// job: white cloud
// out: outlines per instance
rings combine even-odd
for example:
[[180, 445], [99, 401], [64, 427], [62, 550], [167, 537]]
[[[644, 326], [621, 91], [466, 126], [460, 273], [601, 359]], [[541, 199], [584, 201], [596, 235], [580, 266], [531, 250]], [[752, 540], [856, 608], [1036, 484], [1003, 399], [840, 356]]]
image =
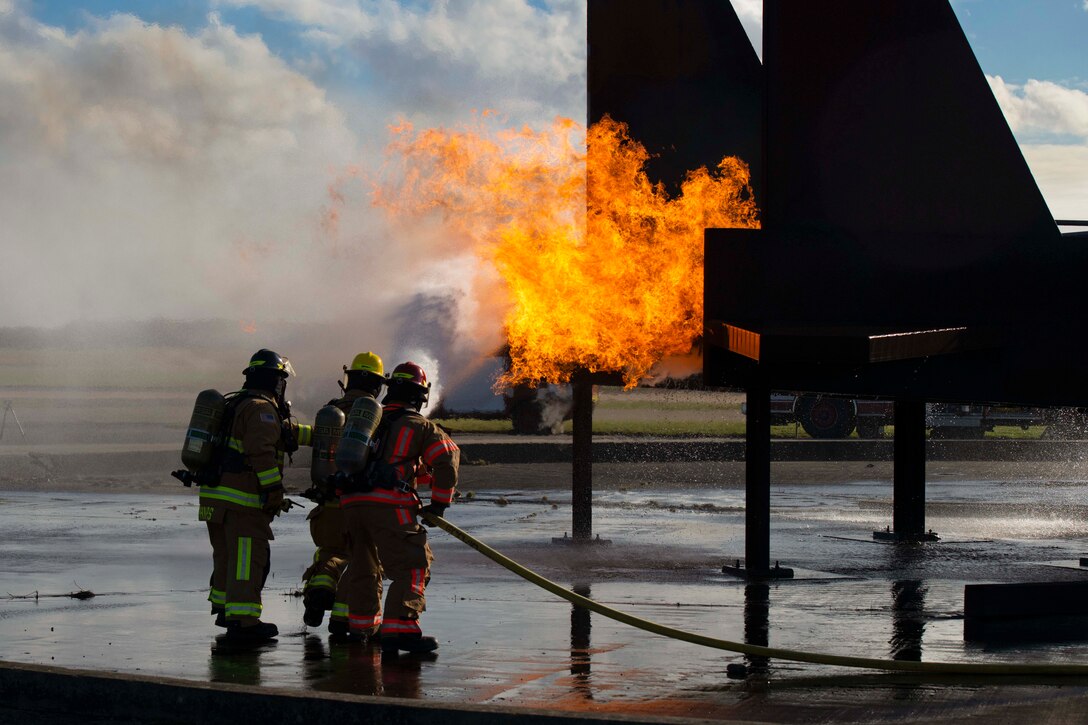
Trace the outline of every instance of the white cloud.
[[[36, 21], [8, 2], [0, 8], [0, 214], [0, 249], [0, 326], [51, 324], [77, 318], [228, 317], [267, 319], [270, 315], [304, 316], [329, 305], [308, 292], [316, 288], [314, 277], [329, 273], [312, 241], [331, 166], [352, 158], [356, 145], [340, 111], [327, 100], [324, 91], [269, 52], [259, 37], [242, 36], [214, 16], [194, 35], [119, 15], [72, 34]], [[279, 285], [292, 285], [297, 294], [286, 295]]]
[[763, 6], [762, 0], [731, 0], [733, 7], [757, 54], [762, 59], [762, 28]]
[[1088, 144], [1068, 145], [1038, 144], [1040, 145], [1022, 145], [1022, 150], [1052, 213], [1056, 219], [1088, 220]]
[[1000, 76], [987, 76], [989, 83], [1013, 131], [1019, 135], [1072, 135], [1088, 142], [1088, 93], [1048, 81], [1030, 80], [1024, 85], [1007, 84]]
[[1020, 143], [1020, 147], [1055, 218], [1088, 219], [1088, 93], [1047, 81], [1030, 80], [1022, 85], [1009, 84], [999, 76], [988, 76], [989, 83], [1010, 126]]
[[523, 0], [471, 0], [404, 5], [388, 0], [367, 3], [360, 0], [216, 0], [221, 7], [255, 6], [270, 15], [303, 25], [302, 35], [332, 51], [351, 50], [353, 61], [360, 64], [375, 98], [392, 115], [411, 115], [422, 122], [443, 123], [461, 119], [470, 108], [495, 108], [521, 122], [538, 123], [558, 115], [585, 118], [585, 0], [551, 0], [542, 8]]

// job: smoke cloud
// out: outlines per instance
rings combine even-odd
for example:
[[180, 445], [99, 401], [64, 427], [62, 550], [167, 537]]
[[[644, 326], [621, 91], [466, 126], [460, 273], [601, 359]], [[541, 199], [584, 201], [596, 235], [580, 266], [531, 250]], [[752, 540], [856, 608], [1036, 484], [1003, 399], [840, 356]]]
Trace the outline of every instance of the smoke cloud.
[[[214, 13], [196, 30], [159, 26], [125, 14], [88, 19], [85, 28], [69, 31], [34, 20], [26, 3], [0, 0], [0, 164], [0, 219], [4, 264], [0, 266], [0, 328], [105, 329], [98, 323], [158, 319], [238, 321], [230, 349], [241, 357], [264, 345], [291, 355], [306, 379], [293, 387], [305, 398], [331, 398], [340, 366], [361, 350], [375, 350], [391, 366], [412, 356], [435, 378], [479, 367], [499, 347], [498, 317], [465, 290], [491, 281], [472, 255], [453, 253], [436, 229], [394, 235], [370, 208], [363, 176], [355, 187], [339, 184], [358, 170], [380, 167], [387, 123], [399, 114], [434, 123], [468, 115], [473, 102], [504, 103], [526, 120], [564, 104], [568, 112], [584, 114], [584, 39], [577, 2], [548, 13], [523, 3], [482, 3], [421, 11], [382, 3], [368, 14], [337, 3], [259, 3], [263, 12], [296, 14], [315, 43], [346, 49], [375, 81], [351, 102], [316, 82], [322, 60], [309, 65], [274, 54], [260, 36], [242, 34]], [[337, 219], [330, 191], [352, 195], [350, 212]], [[150, 343], [190, 344], [184, 335]]]
[[1012, 130], [1020, 142], [1024, 154], [1053, 214], [1058, 218], [1088, 219], [1088, 106], [1088, 93], [1052, 82], [1030, 80], [1022, 85], [1008, 83], [999, 76], [988, 76], [989, 83]]
[[[502, 344], [499, 322], [504, 309], [494, 272], [437, 224], [395, 229], [369, 203], [370, 177], [382, 164], [388, 124], [403, 117], [421, 128], [459, 125], [471, 117], [472, 109], [499, 108], [512, 126], [545, 127], [554, 117], [585, 118], [585, 0], [470, 0], [454, 3], [358, 2], [354, 0], [210, 0], [225, 16], [244, 8], [293, 25], [294, 46], [273, 50], [263, 37], [241, 32], [215, 12], [193, 28], [157, 25], [126, 14], [87, 19], [79, 29], [64, 29], [35, 20], [30, 0], [0, 0], [0, 250], [0, 336], [17, 327], [59, 327], [66, 337], [121, 321], [143, 335], [137, 320], [217, 320], [212, 338], [242, 358], [261, 346], [277, 348], [297, 361], [301, 377], [294, 390], [313, 400], [333, 398], [339, 368], [362, 350], [378, 351], [390, 365], [413, 357], [448, 391], [464, 378], [485, 391], [494, 375], [491, 356]], [[1037, 80], [1015, 87], [994, 76], [992, 85], [1056, 216], [1088, 217], [1088, 96], [1081, 90]], [[759, 50], [762, 5], [756, 0], [734, 0], [734, 7]], [[148, 342], [199, 344], [200, 334], [174, 331]]]
[[314, 227], [329, 168], [354, 150], [355, 142], [341, 113], [325, 99], [323, 91], [272, 55], [258, 38], [241, 36], [212, 16], [198, 35], [144, 23], [131, 16], [118, 15], [72, 35], [37, 23], [16, 10], [0, 15], [0, 153], [5, 169], [0, 185], [5, 263], [0, 269], [0, 325], [52, 325], [76, 319], [140, 319], [153, 316], [246, 318], [260, 322], [273, 317], [310, 315], [329, 306], [309, 293], [321, 277], [337, 273], [314, 247]]

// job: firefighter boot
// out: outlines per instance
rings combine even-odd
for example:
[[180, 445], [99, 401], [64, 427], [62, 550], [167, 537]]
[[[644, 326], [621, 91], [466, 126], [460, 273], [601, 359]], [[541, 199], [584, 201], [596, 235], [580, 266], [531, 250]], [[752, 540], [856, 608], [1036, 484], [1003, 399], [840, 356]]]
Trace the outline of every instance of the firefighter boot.
[[227, 621], [225, 615], [225, 610], [213, 607], [210, 614], [215, 615], [214, 625], [217, 627], [226, 628], [227, 626]]
[[272, 623], [258, 621], [254, 625], [244, 626], [239, 622], [228, 622], [226, 637], [232, 641], [251, 643], [257, 643], [274, 639], [278, 634], [278, 627]]
[[306, 625], [319, 628], [323, 620], [325, 611], [332, 609], [335, 597], [334, 593], [326, 588], [315, 588], [306, 592], [303, 620]]
[[403, 651], [415, 654], [423, 654], [433, 652], [438, 648], [438, 644], [434, 637], [417, 634], [400, 633], [393, 635], [384, 635], [381, 639], [382, 655], [391, 655]]
[[377, 633], [370, 633], [363, 631], [351, 631], [348, 622], [336, 619], [330, 619], [329, 624], [329, 640], [331, 643], [362, 644], [376, 644], [377, 640]]

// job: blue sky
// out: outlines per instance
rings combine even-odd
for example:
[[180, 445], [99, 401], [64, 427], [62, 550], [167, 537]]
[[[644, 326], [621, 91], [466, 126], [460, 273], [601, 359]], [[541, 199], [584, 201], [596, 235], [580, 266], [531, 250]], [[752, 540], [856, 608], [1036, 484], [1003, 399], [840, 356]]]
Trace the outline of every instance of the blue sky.
[[1039, 0], [1035, 2], [1024, 2], [1017, 0], [956, 0], [952, 5], [983, 69], [987, 74], [1000, 75], [1010, 82], [1020, 84], [1030, 79], [1051, 80], [1088, 90], [1088, 51], [1085, 47], [1088, 30], [1088, 8], [1082, 0]]
[[[954, 0], [953, 6], [985, 72], [1002, 76], [1012, 83], [1023, 83], [1032, 78], [1067, 82], [1071, 85], [1088, 86], [1088, 55], [1083, 48], [1088, 30], [1088, 10], [1082, 0]], [[117, 13], [133, 14], [150, 23], [180, 26], [191, 33], [203, 26], [210, 11], [219, 12], [224, 21], [234, 26], [242, 33], [258, 33], [274, 52], [285, 57], [292, 57], [306, 52], [308, 44], [301, 37], [302, 24], [288, 20], [281, 13], [271, 13], [258, 6], [233, 7], [209, 0], [86, 0], [80, 2], [65, 0], [34, 0], [29, 7], [30, 14], [43, 22], [74, 32], [87, 26], [88, 17], [105, 17]], [[535, 1], [534, 6], [547, 8], [547, 3]]]
[[[1011, 82], [1022, 83], [1032, 78], [1088, 84], [1088, 54], [1084, 50], [1088, 29], [1088, 13], [1082, 0], [954, 0], [953, 6], [982, 66], [987, 73], [1001, 75]], [[256, 5], [249, 7], [232, 7], [206, 0], [54, 0], [33, 0], [29, 12], [40, 21], [74, 32], [86, 26], [89, 16], [106, 17], [115, 13], [131, 13], [151, 23], [182, 26], [190, 33], [204, 25], [208, 13], [214, 10], [242, 33], [258, 33], [277, 54], [291, 56], [303, 52], [305, 44], [300, 37], [301, 24], [265, 11]], [[535, 6], [547, 8], [547, 3], [539, 2]]]
[[[459, 284], [461, 295], [471, 295], [472, 268], [463, 266], [464, 251], [431, 239], [410, 250], [389, 245], [379, 221], [359, 210], [332, 246], [319, 230], [330, 187], [354, 166], [379, 163], [389, 124], [404, 117], [419, 126], [463, 124], [475, 109], [498, 108], [510, 124], [544, 125], [557, 115], [585, 118], [585, 0], [452, 0], [434, 3], [378, 0], [0, 0], [0, 216], [7, 263], [0, 268], [0, 325], [51, 325], [84, 318], [151, 317], [315, 317], [328, 313], [330, 289], [338, 289], [336, 304], [388, 311], [413, 292]], [[953, 6], [1053, 212], [1060, 218], [1088, 219], [1088, 0], [953, 0]], [[733, 0], [739, 16], [757, 38], [761, 19], [760, 0]], [[364, 273], [384, 280], [379, 290], [357, 283]]]

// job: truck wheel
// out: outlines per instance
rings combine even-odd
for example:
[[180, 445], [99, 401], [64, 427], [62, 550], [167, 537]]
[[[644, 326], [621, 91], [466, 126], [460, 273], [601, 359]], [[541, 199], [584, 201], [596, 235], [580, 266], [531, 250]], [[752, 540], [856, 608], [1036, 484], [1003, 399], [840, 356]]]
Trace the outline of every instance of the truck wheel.
[[845, 438], [855, 429], [856, 415], [852, 403], [846, 399], [820, 396], [801, 396], [797, 401], [795, 408], [796, 416], [802, 427], [811, 437], [822, 439]]

